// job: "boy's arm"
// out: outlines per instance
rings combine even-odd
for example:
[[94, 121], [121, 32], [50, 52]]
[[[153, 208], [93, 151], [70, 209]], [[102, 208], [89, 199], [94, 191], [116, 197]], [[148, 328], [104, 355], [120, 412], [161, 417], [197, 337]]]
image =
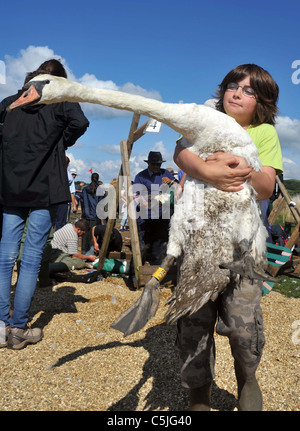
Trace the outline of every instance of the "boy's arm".
[[[262, 200], [268, 199], [272, 196], [275, 185], [276, 171], [273, 167], [269, 166], [263, 166], [260, 172], [258, 172], [252, 169], [248, 182], [255, 190], [257, 193], [257, 199]], [[216, 161], [220, 157], [226, 158], [225, 157], [224, 153], [218, 152], [207, 158], [207, 163]], [[239, 168], [248, 167], [245, 159], [240, 158]]]
[[95, 235], [95, 227], [96, 227], [95, 225], [92, 229], [92, 237], [94, 249], [96, 252], [99, 251], [99, 246], [97, 241], [97, 237]]
[[79, 258], [85, 260], [93, 261], [96, 260], [97, 257], [94, 255], [84, 255], [80, 253], [76, 253], [78, 254], [74, 254], [70, 257], [75, 258]]
[[251, 175], [252, 168], [244, 164], [245, 159], [240, 157], [225, 153], [215, 153], [219, 156], [214, 157], [207, 161], [205, 161], [187, 149], [183, 147], [178, 143], [176, 146], [174, 156], [174, 162], [185, 172], [189, 175], [195, 178], [209, 183], [221, 190], [231, 192], [239, 191], [243, 189], [243, 184]]
[[269, 166], [263, 166], [261, 171], [257, 172], [253, 170], [250, 178], [249, 183], [255, 189], [257, 193], [257, 199], [262, 200], [268, 199], [272, 196], [275, 185], [276, 172], [275, 169]]

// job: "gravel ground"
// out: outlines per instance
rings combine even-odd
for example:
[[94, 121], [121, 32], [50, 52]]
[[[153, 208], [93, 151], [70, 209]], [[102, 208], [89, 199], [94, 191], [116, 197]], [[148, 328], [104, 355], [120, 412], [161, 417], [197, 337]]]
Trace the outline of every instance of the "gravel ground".
[[[52, 288], [37, 288], [31, 311], [32, 325], [42, 327], [44, 331], [44, 340], [17, 352], [5, 348], [0, 350], [1, 411], [164, 411], [188, 411], [187, 392], [181, 387], [176, 352], [174, 347], [175, 327], [167, 327], [162, 321], [166, 308], [164, 304], [171, 292], [170, 288], [163, 288], [160, 306], [157, 314], [142, 331], [125, 338], [117, 331], [110, 329], [110, 324], [140, 296], [140, 292], [129, 290], [124, 279], [110, 277], [104, 281], [90, 284], [61, 283]], [[300, 326], [299, 299], [288, 298], [278, 293], [272, 292], [262, 299], [265, 324], [266, 345], [258, 376], [264, 397], [264, 411], [300, 411], [299, 374], [300, 338], [298, 334]], [[226, 338], [216, 336], [217, 361], [215, 382], [212, 397], [213, 410], [236, 410], [236, 385], [229, 346]]]

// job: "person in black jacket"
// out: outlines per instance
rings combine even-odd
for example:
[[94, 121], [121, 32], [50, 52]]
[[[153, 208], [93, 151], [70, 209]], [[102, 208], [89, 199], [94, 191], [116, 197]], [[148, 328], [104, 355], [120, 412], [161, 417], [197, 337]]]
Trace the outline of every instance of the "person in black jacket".
[[[76, 140], [85, 132], [89, 124], [78, 103], [62, 102], [48, 105], [33, 106], [6, 113], [2, 133], [2, 141], [0, 149], [0, 203], [3, 207], [3, 228], [0, 246], [0, 322], [2, 329], [0, 336], [0, 347], [6, 346], [13, 349], [20, 349], [31, 343], [39, 342], [44, 335], [40, 328], [27, 329], [28, 314], [32, 298], [35, 290], [43, 249], [53, 222], [56, 205], [71, 200], [68, 182], [65, 150], [75, 144]], [[23, 249], [21, 265], [15, 292], [13, 312], [10, 317], [10, 296], [12, 271], [19, 252], [19, 247], [25, 223], [28, 218], [28, 227]], [[34, 72], [27, 74], [25, 83], [37, 75], [45, 73], [57, 76], [67, 77], [65, 69], [58, 60], [53, 59], [45, 62]], [[0, 119], [4, 116], [7, 107], [20, 96], [21, 90], [18, 94], [8, 97], [0, 103]]]

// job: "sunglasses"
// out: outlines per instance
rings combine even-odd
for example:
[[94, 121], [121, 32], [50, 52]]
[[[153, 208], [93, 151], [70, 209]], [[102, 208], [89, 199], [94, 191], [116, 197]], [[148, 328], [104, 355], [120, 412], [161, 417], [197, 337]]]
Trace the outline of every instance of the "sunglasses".
[[245, 87], [240, 86], [236, 83], [228, 83], [226, 89], [228, 91], [237, 91], [239, 87], [240, 88], [242, 89], [242, 92], [245, 96], [250, 97], [256, 97], [256, 93], [254, 89], [252, 87], [248, 86], [243, 86]]

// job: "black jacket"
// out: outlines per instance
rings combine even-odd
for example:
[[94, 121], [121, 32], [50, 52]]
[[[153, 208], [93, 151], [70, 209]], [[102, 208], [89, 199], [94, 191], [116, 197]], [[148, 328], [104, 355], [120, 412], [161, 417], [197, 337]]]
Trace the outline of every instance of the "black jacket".
[[22, 207], [47, 208], [51, 205], [71, 200], [68, 183], [65, 150], [75, 144], [76, 140], [85, 132], [89, 124], [78, 103], [63, 102], [46, 105], [38, 105], [31, 107], [19, 109], [6, 113], [6, 107], [19, 97], [20, 93], [5, 99], [0, 103], [0, 123], [5, 115], [2, 131], [3, 135], [0, 141], [0, 202], [3, 206]]

